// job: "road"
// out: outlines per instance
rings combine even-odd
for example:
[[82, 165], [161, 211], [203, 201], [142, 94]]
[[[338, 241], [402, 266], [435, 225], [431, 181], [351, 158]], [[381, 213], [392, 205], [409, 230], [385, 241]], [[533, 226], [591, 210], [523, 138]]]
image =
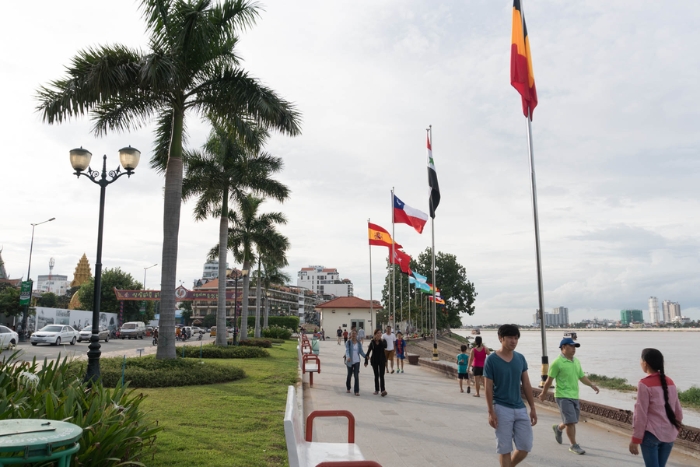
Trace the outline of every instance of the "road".
[[[45, 358], [52, 360], [58, 358], [59, 354], [61, 358], [68, 356], [70, 359], [77, 358], [81, 359], [86, 358], [89, 342], [76, 343], [75, 345], [65, 344], [58, 346], [54, 346], [46, 344], [40, 344], [36, 346], [32, 346], [29, 342], [22, 342], [15, 348], [22, 351], [19, 357], [20, 360], [29, 361], [36, 357], [37, 361], [41, 361]], [[155, 348], [152, 344], [152, 337], [145, 337], [142, 339], [110, 339], [107, 343], [100, 341], [102, 356], [106, 357], [126, 355], [128, 357], [139, 356], [137, 349], [145, 349], [144, 354], [154, 353]], [[214, 341], [214, 338], [205, 333], [202, 341], [205, 345]], [[199, 345], [200, 341], [194, 339], [190, 339], [183, 344], [190, 345]], [[9, 355], [10, 350], [2, 350], [2, 356]], [[182, 345], [180, 341], [175, 345]]]

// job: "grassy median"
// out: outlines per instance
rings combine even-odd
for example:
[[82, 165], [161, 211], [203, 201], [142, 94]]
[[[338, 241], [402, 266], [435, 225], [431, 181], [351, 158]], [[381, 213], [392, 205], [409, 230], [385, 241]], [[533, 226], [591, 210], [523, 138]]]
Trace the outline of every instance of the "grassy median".
[[206, 365], [228, 365], [243, 369], [248, 377], [231, 383], [159, 389], [144, 389], [140, 391], [149, 396], [142, 402], [142, 407], [148, 414], [148, 419], [157, 421], [164, 430], [158, 434], [155, 454], [153, 460], [143, 460], [146, 465], [154, 467], [199, 466], [229, 466], [253, 467], [284, 466], [288, 465], [284, 436], [283, 419], [288, 385], [295, 383], [297, 378], [297, 360], [296, 341], [288, 341], [282, 345], [267, 349], [271, 358], [237, 359], [204, 359]]

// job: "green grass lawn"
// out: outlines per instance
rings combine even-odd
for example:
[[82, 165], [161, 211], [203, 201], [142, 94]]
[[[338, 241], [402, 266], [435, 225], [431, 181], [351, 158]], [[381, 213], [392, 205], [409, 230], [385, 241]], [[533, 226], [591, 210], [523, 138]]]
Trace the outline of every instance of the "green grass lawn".
[[297, 360], [296, 341], [288, 341], [284, 344], [268, 349], [271, 358], [239, 359], [207, 359], [205, 365], [230, 365], [243, 369], [248, 377], [231, 383], [173, 388], [138, 390], [148, 396], [141, 406], [148, 414], [149, 420], [156, 420], [164, 429], [158, 436], [156, 443], [157, 451], [153, 459], [141, 459], [148, 467], [203, 466], [246, 466], [288, 466], [283, 421], [288, 385], [295, 383], [297, 378]]

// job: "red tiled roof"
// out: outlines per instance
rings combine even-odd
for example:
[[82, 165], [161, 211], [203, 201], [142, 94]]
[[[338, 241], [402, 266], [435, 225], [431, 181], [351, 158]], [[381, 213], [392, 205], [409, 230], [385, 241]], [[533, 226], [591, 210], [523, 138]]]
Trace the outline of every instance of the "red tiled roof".
[[[339, 297], [317, 306], [314, 308], [363, 308], [370, 309], [370, 301], [368, 300], [361, 299], [357, 297]], [[378, 309], [382, 309], [381, 305], [375, 300], [374, 303], [373, 308]]]
[[313, 268], [302, 268], [301, 271], [312, 271], [316, 269]]
[[204, 284], [200, 287], [197, 287], [197, 289], [218, 289], [218, 282], [219, 282], [218, 278], [211, 280]]
[[337, 272], [337, 270], [336, 268], [326, 268], [321, 271], [323, 272], [329, 273], [333, 273]]

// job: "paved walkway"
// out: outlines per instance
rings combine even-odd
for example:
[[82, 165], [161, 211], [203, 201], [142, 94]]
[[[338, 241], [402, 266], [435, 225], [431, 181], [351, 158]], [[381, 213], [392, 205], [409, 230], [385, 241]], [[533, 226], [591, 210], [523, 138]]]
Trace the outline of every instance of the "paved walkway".
[[[322, 363], [322, 373], [314, 376], [314, 388], [308, 388], [308, 375], [304, 376], [305, 388], [304, 397], [306, 415], [314, 410], [343, 409], [351, 411], [356, 418], [356, 441], [366, 459], [378, 461], [383, 467], [463, 466], [477, 461], [483, 466], [498, 465], [494, 432], [488, 424], [484, 396], [478, 398], [466, 393], [459, 393], [458, 380], [450, 379], [430, 369], [406, 364], [404, 373], [386, 375], [387, 397], [374, 396], [373, 373], [371, 367], [360, 366], [360, 398], [346, 392], [345, 384], [346, 368], [342, 359], [344, 348], [333, 340], [320, 343], [320, 356]], [[577, 441], [587, 452], [582, 457], [569, 452], [567, 443], [559, 446], [554, 439], [551, 426], [560, 421], [558, 413], [537, 405], [538, 422], [534, 429], [535, 447], [521, 466], [553, 467], [588, 466], [644, 466], [641, 456], [632, 456], [628, 451], [629, 437], [612, 431], [596, 422], [581, 422], [577, 427]], [[347, 440], [347, 423], [341, 420], [317, 419], [314, 425], [314, 441], [343, 442]], [[674, 451], [667, 465], [673, 467], [700, 465], [700, 460]]]

